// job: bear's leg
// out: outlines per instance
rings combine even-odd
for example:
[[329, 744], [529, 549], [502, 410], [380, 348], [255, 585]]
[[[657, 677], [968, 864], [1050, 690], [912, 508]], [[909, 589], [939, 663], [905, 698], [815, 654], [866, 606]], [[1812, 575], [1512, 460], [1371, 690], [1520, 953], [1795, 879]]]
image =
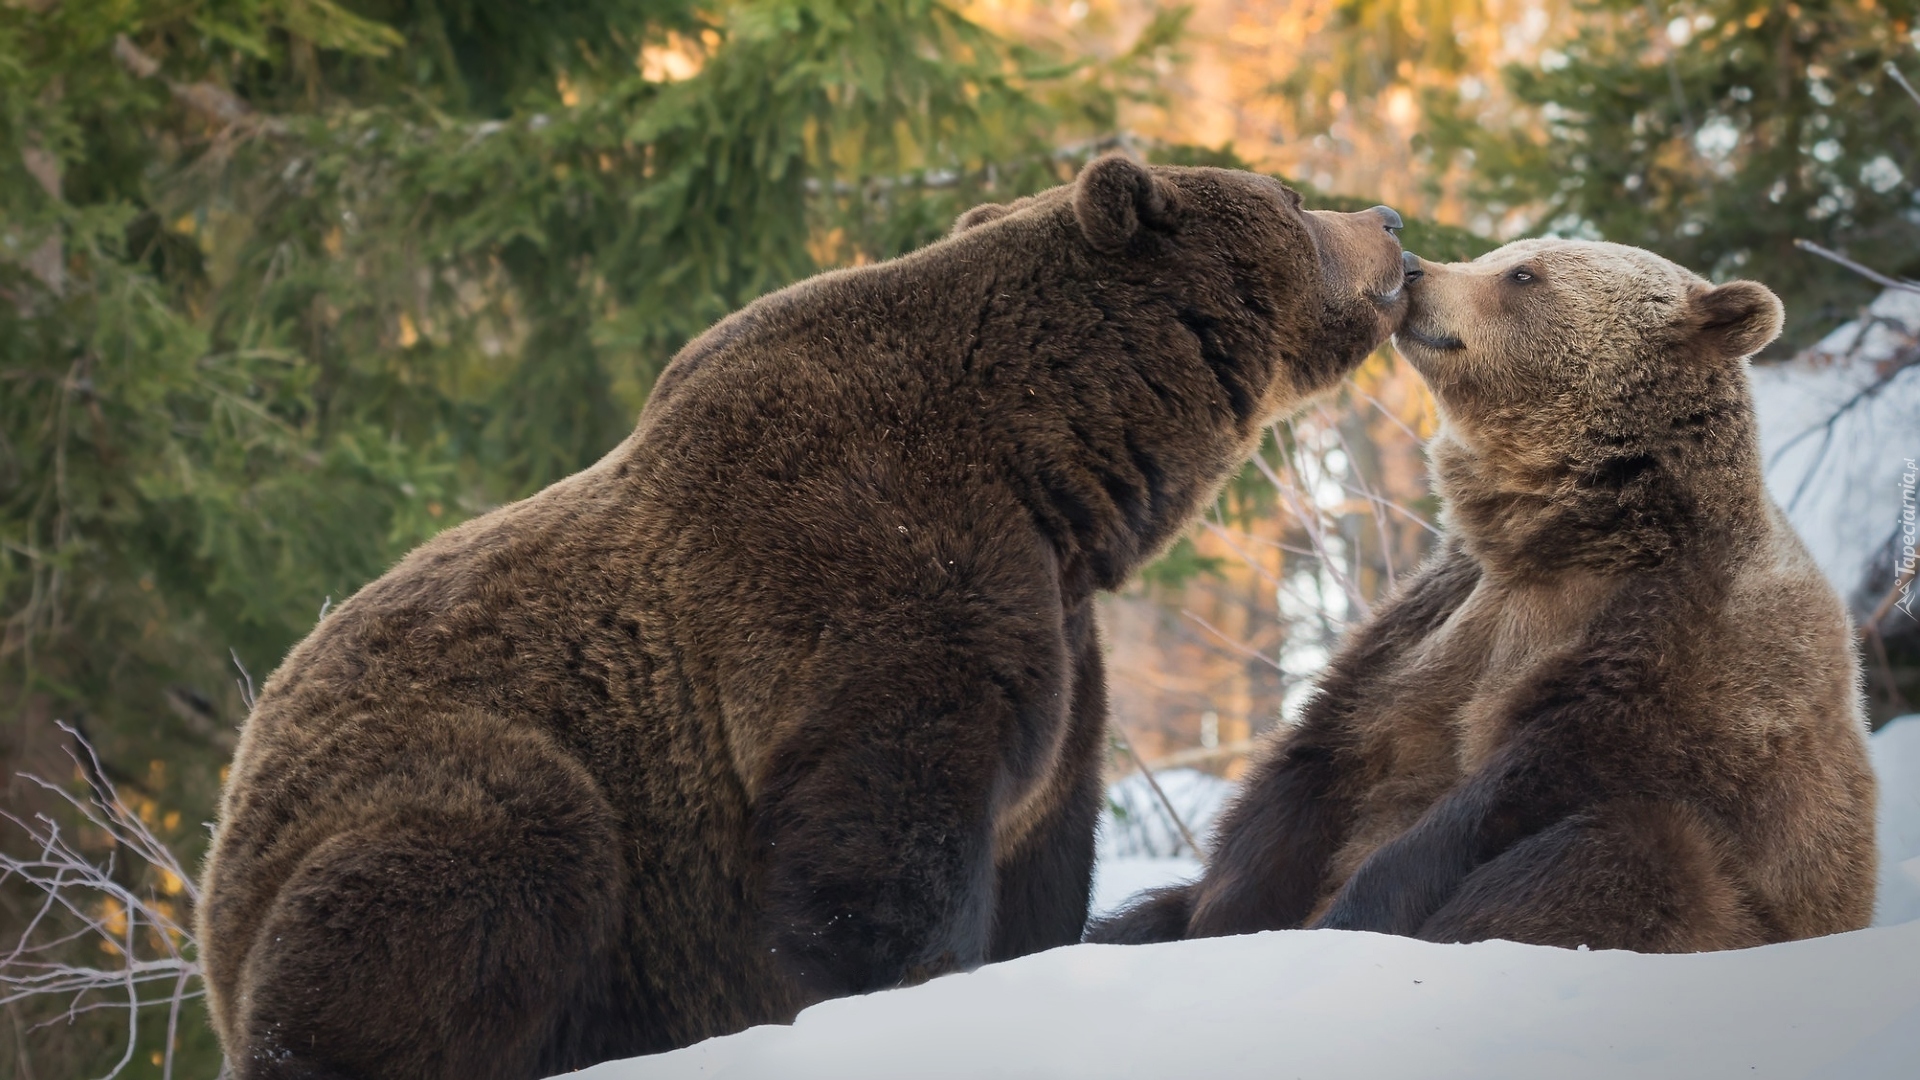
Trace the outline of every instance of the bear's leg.
[[1619, 800], [1571, 817], [1518, 843], [1468, 876], [1457, 893], [1421, 926], [1417, 936], [1440, 943], [1500, 939], [1546, 945], [1655, 952], [1685, 952], [1744, 947], [1762, 943], [1762, 933], [1729, 869], [1724, 847], [1707, 821], [1685, 806], [1644, 800]]
[[[869, 992], [978, 966], [986, 957], [993, 904], [990, 777], [964, 743], [957, 725], [937, 724], [946, 734], [875, 730], [854, 744], [797, 768], [756, 807], [756, 833], [769, 861], [768, 900], [773, 952], [810, 995], [827, 997]], [[955, 751], [951, 759], [939, 752], [943, 743]]]
[[1451, 543], [1426, 564], [1401, 595], [1382, 608], [1336, 655], [1299, 723], [1267, 739], [1234, 798], [1214, 826], [1205, 875], [1190, 885], [1155, 891], [1089, 929], [1088, 941], [1132, 944], [1300, 927], [1324, 897], [1334, 860], [1354, 824], [1357, 799], [1369, 769], [1358, 748], [1362, 726], [1381, 723], [1376, 675], [1438, 627], [1470, 595], [1480, 576], [1476, 561]]
[[915, 643], [904, 634], [874, 635], [820, 667], [861, 673], [820, 687], [807, 716], [797, 719], [767, 765], [753, 808], [752, 840], [763, 861], [769, 947], [809, 996], [824, 997], [867, 992], [978, 966], [987, 959], [995, 903], [994, 820], [1047, 778], [1070, 709], [1066, 645], [1055, 623], [1050, 642], [1038, 632], [1021, 639], [996, 626], [996, 649], [969, 643], [973, 630], [950, 618], [937, 638]]
[[235, 996], [237, 1045], [228, 1047], [239, 1080], [318, 1077], [395, 1078], [531, 1078], [589, 1063], [562, 1035], [582, 1031], [575, 1012], [597, 1012], [619, 925], [622, 863], [610, 808], [578, 766], [530, 741], [471, 759], [397, 760], [382, 790], [367, 792], [353, 821], [314, 847], [282, 885], [252, 943]]
[[1104, 797], [1104, 753], [1107, 735], [1107, 710], [1103, 663], [1089, 603], [1068, 626], [1076, 660], [1071, 724], [1054, 778], [1058, 796], [1048, 813], [996, 867], [997, 893], [989, 958], [996, 962], [1079, 941], [1087, 919], [1098, 817]]

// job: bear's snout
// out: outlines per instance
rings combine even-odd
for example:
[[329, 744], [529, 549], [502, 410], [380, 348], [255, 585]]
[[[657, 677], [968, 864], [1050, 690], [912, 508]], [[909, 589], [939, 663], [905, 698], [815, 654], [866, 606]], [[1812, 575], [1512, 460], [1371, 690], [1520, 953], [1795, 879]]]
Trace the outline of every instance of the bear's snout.
[[1404, 282], [1401, 246], [1394, 230], [1404, 227], [1403, 217], [1389, 207], [1377, 206], [1366, 210], [1348, 213], [1318, 210], [1307, 211], [1304, 219], [1318, 249], [1328, 285], [1334, 295], [1391, 303], [1398, 301]]

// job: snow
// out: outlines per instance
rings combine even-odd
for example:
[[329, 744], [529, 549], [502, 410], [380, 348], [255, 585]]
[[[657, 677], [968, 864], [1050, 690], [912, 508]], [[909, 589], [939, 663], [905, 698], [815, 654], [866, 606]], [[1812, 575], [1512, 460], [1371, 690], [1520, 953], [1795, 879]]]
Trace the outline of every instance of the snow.
[[[1076, 945], [895, 991], [824, 1003], [805, 1011], [791, 1027], [763, 1026], [663, 1055], [604, 1064], [577, 1074], [589, 1080], [952, 1078], [1298, 1078], [1367, 1080], [1393, 1076], [1471, 1080], [1614, 1078], [1704, 1080], [1721, 1077], [1909, 1080], [1920, 1060], [1920, 714], [1892, 721], [1870, 740], [1881, 789], [1882, 894], [1875, 929], [1736, 952], [1673, 956], [1561, 950], [1503, 942], [1441, 946], [1402, 938], [1330, 931], [1290, 931], [1144, 947]], [[1103, 836], [1094, 907], [1109, 912], [1136, 889], [1191, 877], [1197, 861], [1114, 853], [1118, 842]], [[1176, 799], [1213, 791], [1209, 785], [1175, 776]]]
[[1094, 916], [1109, 914], [1123, 906], [1130, 897], [1145, 889], [1195, 879], [1201, 871], [1201, 862], [1190, 857], [1155, 858], [1151, 857], [1115, 857], [1096, 862], [1091, 909]]
[[[1144, 889], [1192, 879], [1199, 874], [1201, 866], [1170, 817], [1166, 807], [1142, 773], [1133, 773], [1112, 784], [1108, 791], [1108, 806], [1100, 818], [1091, 910], [1097, 916], [1119, 909], [1129, 897]], [[1214, 821], [1236, 787], [1232, 783], [1197, 769], [1180, 768], [1157, 771], [1154, 778], [1190, 832], [1204, 844]]]
[[[1920, 293], [1889, 289], [1870, 305], [1864, 318], [1841, 326], [1811, 348], [1785, 363], [1755, 366], [1751, 372], [1769, 489], [1795, 526], [1819, 565], [1843, 596], [1852, 596], [1862, 584], [1871, 562], [1893, 534], [1901, 509], [1899, 478], [1907, 459], [1920, 457], [1920, 364], [1893, 371], [1898, 359], [1920, 341]], [[1853, 400], [1885, 377], [1890, 381], [1859, 401]], [[1824, 425], [1838, 413], [1830, 431]]]
[[1881, 853], [1875, 925], [1884, 926], [1920, 920], [1920, 714], [1897, 718], [1876, 732], [1870, 741], [1874, 767], [1880, 782], [1877, 837]]
[[1920, 1059], [1920, 922], [1740, 952], [1673, 956], [1571, 951], [1498, 942], [1452, 947], [1372, 934], [1292, 931], [1141, 947], [1077, 945], [898, 991], [825, 1003], [805, 1011], [792, 1027], [760, 1027], [668, 1054], [599, 1066], [580, 1075], [595, 1080], [876, 1078], [1027, 1077], [1382, 1078], [1709, 1078], [1718, 1077], [1907, 1079]]
[[[1192, 854], [1163, 803], [1144, 775], [1135, 771], [1108, 788], [1108, 804], [1099, 825], [1099, 851], [1101, 859], [1129, 857], [1167, 857]], [[1154, 779], [1190, 832], [1204, 843], [1213, 821], [1235, 789], [1233, 783], [1189, 767], [1156, 771]]]

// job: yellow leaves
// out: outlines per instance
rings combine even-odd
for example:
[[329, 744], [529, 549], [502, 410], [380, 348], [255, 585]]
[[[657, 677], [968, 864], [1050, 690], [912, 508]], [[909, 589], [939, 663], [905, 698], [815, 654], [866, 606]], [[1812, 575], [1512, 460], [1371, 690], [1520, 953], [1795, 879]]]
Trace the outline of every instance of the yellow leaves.
[[181, 812], [177, 810], [173, 810], [166, 813], [162, 818], [162, 828], [170, 833], [177, 830], [181, 817]]
[[1748, 15], [1745, 20], [1745, 25], [1749, 28], [1757, 28], [1765, 22], [1767, 14], [1766, 10], [1756, 10]]
[[635, 61], [643, 79], [650, 82], [669, 83], [690, 79], [702, 69], [707, 52], [720, 41], [717, 34], [709, 30], [702, 33], [702, 38], [696, 39], [670, 31], [662, 43], [644, 45]]
[[402, 348], [411, 348], [419, 341], [420, 335], [412, 318], [406, 312], [401, 312], [398, 317], [399, 331], [399, 343]]
[[808, 239], [808, 252], [814, 263], [819, 266], [830, 266], [835, 264], [845, 240], [845, 232], [843, 228], [837, 227], [825, 233], [814, 232]]
[[330, 257], [339, 258], [344, 251], [344, 233], [340, 225], [335, 224], [322, 238], [322, 247]]
[[559, 93], [562, 103], [565, 107], [572, 108], [578, 106], [581, 100], [581, 95], [578, 87], [574, 85], [565, 72], [560, 72], [556, 79], [556, 87]]
[[104, 935], [98, 944], [100, 951], [113, 956], [123, 955], [123, 948], [112, 939], [119, 938], [124, 939], [128, 928], [128, 912], [124, 905], [116, 898], [108, 897], [103, 899], [95, 914]]
[[184, 892], [185, 885], [184, 880], [170, 869], [162, 868], [161, 873], [160, 889], [163, 894], [170, 897], [177, 897]]
[[825, 232], [815, 232], [810, 235], [807, 244], [809, 256], [817, 266], [827, 267], [868, 265], [873, 257], [867, 252], [853, 245], [844, 229], [837, 227]]
[[223, 764], [218, 771], [218, 782], [224, 788], [228, 781], [231, 769], [231, 764]]
[[1396, 85], [1389, 90], [1386, 96], [1386, 116], [1390, 123], [1402, 128], [1412, 128], [1419, 118], [1420, 110], [1412, 90], [1404, 85]]

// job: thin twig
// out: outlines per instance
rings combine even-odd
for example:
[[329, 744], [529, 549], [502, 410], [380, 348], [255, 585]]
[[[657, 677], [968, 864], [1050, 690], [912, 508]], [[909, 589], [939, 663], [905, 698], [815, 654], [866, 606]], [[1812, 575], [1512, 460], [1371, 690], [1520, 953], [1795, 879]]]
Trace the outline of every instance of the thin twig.
[[1796, 247], [1837, 264], [1886, 288], [1920, 293], [1920, 284], [1890, 277], [1816, 243], [1805, 239], [1796, 239], [1794, 243]]
[[236, 679], [236, 684], [239, 688], [245, 705], [250, 713], [254, 708], [256, 699], [254, 684], [250, 674], [238, 656], [236, 649], [230, 647], [230, 656], [244, 683]]
[[1249, 658], [1258, 660], [1283, 673], [1285, 670], [1278, 661], [1234, 639], [1194, 612], [1188, 609], [1182, 609], [1183, 616], [1197, 623], [1217, 637], [1229, 647]]
[[1893, 61], [1887, 61], [1884, 66], [1886, 73], [1914, 100], [1916, 104], [1920, 104], [1920, 94], [1906, 78]]
[[1787, 452], [1815, 433], [1821, 433], [1822, 442], [1786, 507], [1788, 511], [1793, 511], [1815, 475], [1831, 444], [1840, 418], [1864, 402], [1874, 397], [1908, 371], [1920, 365], [1920, 352], [1916, 352], [1855, 393], [1833, 410], [1821, 424], [1803, 430], [1780, 445], [1771, 456], [1765, 467], [1770, 470], [1781, 462]]
[[1166, 813], [1177, 829], [1183, 839], [1196, 856], [1204, 861], [1205, 853], [1192, 834], [1155, 777], [1153, 770], [1135, 749], [1123, 729], [1116, 725], [1112, 729], [1121, 746], [1140, 770]]

